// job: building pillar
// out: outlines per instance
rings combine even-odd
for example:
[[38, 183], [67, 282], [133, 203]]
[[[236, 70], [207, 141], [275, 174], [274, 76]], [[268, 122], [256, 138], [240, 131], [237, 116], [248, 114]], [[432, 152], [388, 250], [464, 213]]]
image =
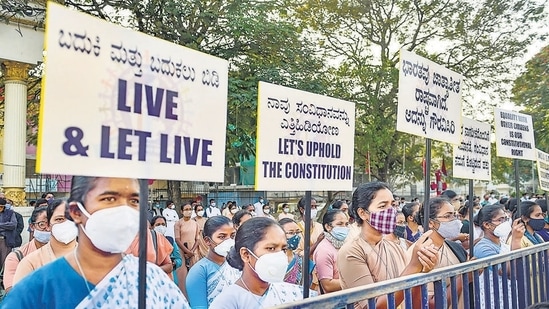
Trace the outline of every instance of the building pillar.
[[7, 199], [12, 200], [15, 206], [26, 206], [25, 193], [26, 149], [26, 133], [27, 101], [28, 97], [27, 90], [28, 71], [31, 65], [12, 61], [4, 61], [2, 65], [5, 78], [4, 125], [3, 154], [3, 190]]

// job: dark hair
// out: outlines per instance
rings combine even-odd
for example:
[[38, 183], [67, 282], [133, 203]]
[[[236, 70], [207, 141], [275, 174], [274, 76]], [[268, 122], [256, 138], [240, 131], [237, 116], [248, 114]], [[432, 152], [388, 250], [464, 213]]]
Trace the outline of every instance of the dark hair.
[[324, 214], [322, 222], [323, 229], [327, 232], [325, 225], [328, 224], [332, 223], [335, 219], [335, 216], [338, 214], [344, 214], [341, 210], [337, 209], [331, 209], [333, 210], [329, 210]]
[[[458, 213], [462, 216], [464, 216], [468, 214], [468, 205], [463, 205], [465, 206], [461, 206], [458, 210]], [[468, 219], [467, 217], [466, 219]]]
[[43, 198], [39, 199], [38, 199], [35, 204], [36, 206], [39, 205], [45, 204], [49, 204], [49, 201]]
[[211, 239], [212, 235], [222, 226], [231, 224], [231, 220], [228, 218], [224, 216], [214, 216], [207, 219], [204, 225], [203, 231], [203, 235], [204, 237], [208, 237]]
[[[305, 209], [305, 197], [301, 197], [297, 204], [297, 205], [299, 209]], [[313, 197], [311, 197], [310, 200], [311, 204], [313, 200], [316, 201], [318, 201]]]
[[483, 231], [484, 229], [483, 223], [487, 222], [491, 222], [494, 218], [495, 214], [500, 210], [504, 210], [504, 206], [500, 204], [493, 204], [491, 205], [487, 205], [481, 208], [478, 213], [475, 217], [474, 219], [474, 223], [478, 226], [480, 226]]
[[506, 204], [505, 203], [505, 208], [510, 211], [514, 213], [516, 212], [517, 202], [518, 201], [517, 198], [509, 198]]
[[280, 220], [279, 219], [278, 224], [281, 226], [283, 226], [289, 223], [296, 223], [295, 220], [294, 220], [290, 218], [284, 218]]
[[70, 194], [67, 203], [76, 202], [80, 202], [85, 208], [86, 206], [84, 200], [88, 192], [92, 190], [94, 187], [98, 178], [99, 177], [79, 176], [73, 176], [72, 178]]
[[209, 202], [212, 203], [210, 202], [215, 201], [215, 199], [210, 199]]
[[259, 241], [264, 240], [268, 227], [275, 226], [282, 229], [278, 223], [267, 217], [256, 217], [245, 222], [238, 230], [235, 237], [235, 245], [230, 250], [226, 258], [229, 265], [241, 271], [244, 269], [244, 263], [241, 258], [240, 253], [240, 248], [247, 248], [252, 252]]
[[508, 197], [501, 197], [499, 201], [499, 202], [501, 205], [505, 205], [509, 199]]
[[41, 198], [44, 198], [45, 199], [48, 194], [54, 195], [53, 192], [47, 192], [43, 194], [42, 193]]
[[538, 199], [534, 202], [538, 205], [539, 205], [544, 213], [547, 212], [547, 203], [546, 199]]
[[[47, 217], [48, 225], [50, 221], [53, 215], [53, 214], [57, 207], [65, 203], [66, 202], [62, 199], [54, 199], [47, 207]], [[68, 204], [66, 204], [64, 214], [65, 218], [70, 219], [72, 222], [72, 219], [69, 214], [69, 209]]]
[[355, 216], [356, 221], [359, 225], [363, 225], [363, 221], [358, 214], [358, 209], [361, 208], [365, 210], [368, 210], [371, 203], [375, 196], [378, 191], [385, 189], [390, 190], [389, 185], [383, 182], [372, 182], [368, 183], [364, 183], [359, 185], [353, 193], [351, 205], [352, 205], [352, 212]]
[[3, 206], [7, 204], [7, 200], [3, 198], [0, 198], [0, 206]]
[[445, 197], [449, 199], [450, 200], [457, 196], [457, 194], [452, 190], [446, 190], [441, 193], [441, 197]]
[[414, 211], [414, 209], [412, 209], [416, 206], [419, 206], [419, 203], [417, 202], [410, 202], [408, 203], [407, 203], [403, 206], [402, 211], [405, 217], [408, 218], [408, 217], [413, 215]]
[[166, 206], [168, 206], [172, 204], [176, 204], [171, 200], [167, 200], [166, 202]]
[[533, 213], [534, 209], [534, 206], [540, 206], [534, 202], [530, 201], [522, 201], [520, 204], [521, 217], [522, 216], [529, 218], [531, 217], [529, 216]]
[[436, 198], [431, 198], [428, 205], [429, 209], [429, 217], [427, 220], [423, 218], [424, 214], [424, 210], [420, 210], [419, 215], [421, 222], [424, 222], [424, 224], [428, 224], [428, 220], [435, 219], [436, 219], [437, 216], [440, 210], [445, 203], [450, 203], [450, 202], [447, 198], [443, 197], [434, 197]]
[[158, 219], [163, 219], [167, 224], [167, 221], [165, 217], [161, 215], [157, 215], [153, 217], [150, 221], [151, 226], [153, 226]]
[[251, 216], [250, 212], [249, 212], [245, 209], [244, 209], [237, 211], [233, 216], [232, 221], [235, 227], [239, 227], [241, 224], [241, 219], [246, 215], [247, 215]]
[[341, 209], [342, 205], [345, 204], [346, 204], [346, 202], [341, 200], [338, 200], [334, 202], [332, 206], [333, 209]]
[[201, 204], [196, 204], [194, 207], [194, 211], [197, 212], [197, 208], [200, 207], [202, 207], [204, 209], [203, 205]]
[[[36, 222], [37, 218], [42, 212], [46, 212], [47, 211], [47, 207], [43, 206], [42, 207], [38, 207], [35, 209], [33, 211], [30, 218], [30, 223], [33, 224]], [[48, 219], [48, 223], [49, 225], [49, 221]]]

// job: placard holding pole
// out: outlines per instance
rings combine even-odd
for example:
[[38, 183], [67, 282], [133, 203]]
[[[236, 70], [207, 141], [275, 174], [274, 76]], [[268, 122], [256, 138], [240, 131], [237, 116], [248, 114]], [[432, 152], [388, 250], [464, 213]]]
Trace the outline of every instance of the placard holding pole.
[[106, 177], [122, 177], [139, 179], [140, 189], [138, 308], [146, 309], [146, 255], [148, 226], [146, 219], [148, 196], [147, 179], [164, 179], [220, 182], [224, 179], [228, 68], [228, 61], [133, 31], [49, 1], [47, 5], [45, 44], [46, 57], [43, 77], [39, 121], [36, 172], [43, 173]]
[[[305, 191], [304, 228], [304, 269], [309, 269], [311, 222], [311, 191], [330, 190], [352, 191], [354, 155], [355, 109], [354, 103], [260, 81], [258, 88], [258, 94], [255, 190], [295, 191], [300, 190]], [[303, 298], [309, 297], [310, 276], [304, 275]]]
[[228, 64], [226, 60], [209, 55], [128, 29], [80, 12], [49, 2], [46, 24], [46, 54], [41, 97], [36, 172], [41, 173], [112, 177], [123, 176], [140, 179], [159, 179], [222, 182], [224, 178], [228, 77]]

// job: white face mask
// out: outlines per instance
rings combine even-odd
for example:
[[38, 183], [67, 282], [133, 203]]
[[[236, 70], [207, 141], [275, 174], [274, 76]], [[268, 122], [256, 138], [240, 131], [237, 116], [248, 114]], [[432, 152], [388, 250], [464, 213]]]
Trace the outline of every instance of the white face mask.
[[136, 236], [139, 229], [139, 212], [131, 207], [124, 205], [99, 210], [90, 215], [80, 203], [77, 203], [79, 208], [88, 219], [85, 226], [82, 225], [82, 229], [95, 247], [99, 250], [110, 253], [121, 253], [126, 251]]
[[257, 260], [255, 264], [255, 268], [250, 266], [256, 273], [262, 281], [269, 283], [282, 282], [286, 273], [288, 265], [288, 259], [284, 251], [280, 251], [275, 253], [269, 253], [265, 254], [258, 258], [252, 251], [248, 249], [251, 255], [253, 255]]
[[262, 211], [266, 214], [269, 214], [270, 213], [270, 209], [265, 209]]
[[74, 222], [67, 219], [64, 223], [53, 224], [51, 233], [55, 239], [62, 243], [67, 244], [71, 242], [75, 239], [78, 234], [78, 229]]
[[512, 230], [512, 227], [509, 221], [507, 221], [500, 224], [495, 228], [493, 232], [495, 236], [506, 240]]
[[51, 237], [51, 232], [46, 231], [34, 230], [33, 234], [34, 238], [37, 241], [43, 244], [45, 244], [49, 242]]
[[213, 201], [210, 205], [213, 207], [216, 207], [216, 203], [214, 202]]
[[185, 210], [187, 211], [183, 211], [183, 216], [186, 217], [191, 217], [192, 215], [192, 210]]
[[198, 211], [197, 214], [197, 216], [202, 217], [204, 216], [204, 211], [202, 210], [203, 211]]
[[265, 201], [262, 199], [260, 199], [259, 202], [262, 203]]
[[317, 209], [311, 209], [311, 219], [314, 220], [315, 220], [317, 215], [318, 211]]
[[289, 208], [283, 208], [284, 213], [288, 213], [289, 212]]
[[235, 208], [229, 211], [233, 214], [234, 214], [239, 211], [237, 210], [239, 209]]
[[461, 228], [463, 224], [460, 220], [452, 220], [454, 221], [446, 222], [440, 222], [440, 225], [437, 231], [440, 235], [446, 239], [455, 239], [460, 233]]
[[230, 238], [227, 239], [220, 243], [215, 247], [213, 249], [215, 253], [223, 257], [226, 257], [231, 248], [233, 247], [235, 243], [234, 239]]
[[166, 233], [167, 229], [167, 227], [163, 225], [159, 225], [159, 226], [154, 227], [154, 230], [159, 233], [163, 235]]

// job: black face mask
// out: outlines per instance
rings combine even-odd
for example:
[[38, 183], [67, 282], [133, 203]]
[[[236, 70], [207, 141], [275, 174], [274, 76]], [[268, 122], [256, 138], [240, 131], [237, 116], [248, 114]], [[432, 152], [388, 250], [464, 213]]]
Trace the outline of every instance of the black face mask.
[[402, 238], [406, 238], [406, 226], [396, 225], [394, 232], [393, 232], [397, 237]]

